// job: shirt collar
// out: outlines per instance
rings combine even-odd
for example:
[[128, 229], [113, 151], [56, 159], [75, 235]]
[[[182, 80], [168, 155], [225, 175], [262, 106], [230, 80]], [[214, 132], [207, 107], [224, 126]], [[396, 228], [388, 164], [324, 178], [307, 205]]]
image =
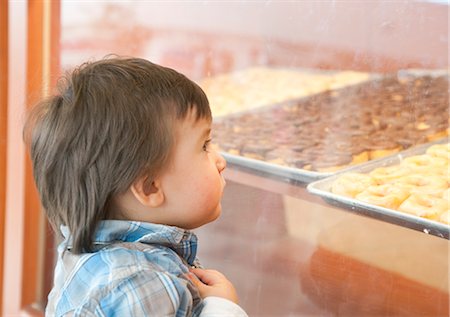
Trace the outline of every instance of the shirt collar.
[[[130, 221], [114, 220], [104, 220], [99, 223], [93, 243], [96, 247], [111, 244], [115, 242], [138, 242], [146, 244], [153, 244], [165, 246], [170, 248], [192, 265], [195, 259], [197, 250], [197, 238], [195, 234], [189, 231], [177, 227], [150, 223]], [[69, 230], [67, 226], [61, 226], [61, 232], [65, 239], [63, 244], [66, 248], [70, 248], [72, 243]]]

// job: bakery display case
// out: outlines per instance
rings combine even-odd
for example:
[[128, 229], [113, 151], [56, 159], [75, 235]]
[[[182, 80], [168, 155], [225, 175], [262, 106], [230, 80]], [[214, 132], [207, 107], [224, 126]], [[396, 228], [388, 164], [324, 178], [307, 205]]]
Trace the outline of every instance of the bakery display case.
[[[283, 85], [282, 92], [287, 91], [282, 102], [278, 96], [274, 96], [278, 103], [263, 107], [255, 108], [251, 111], [240, 111], [242, 106], [248, 108], [246, 100], [239, 100], [234, 94], [226, 103], [223, 98], [217, 101], [221, 113], [224, 108], [221, 104], [234, 104], [235, 113], [227, 116], [221, 116], [216, 120], [214, 134], [218, 145], [231, 163], [291, 178], [305, 183], [332, 175], [336, 171], [405, 150], [413, 146], [446, 137], [448, 133], [448, 97], [449, 75], [447, 71], [423, 72], [402, 70], [394, 74], [377, 75], [340, 73], [332, 75], [317, 75], [308, 77], [304, 73], [298, 72], [298, 76], [304, 76], [304, 80], [315, 84], [310, 90], [307, 84], [290, 80], [291, 85]], [[288, 91], [296, 91], [294, 87], [305, 87], [305, 91], [298, 88], [298, 95], [305, 94], [304, 98], [294, 98]], [[213, 110], [216, 105], [217, 94], [211, 93]], [[226, 88], [220, 94], [229, 94]], [[274, 71], [269, 70], [267, 77]], [[261, 98], [253, 98], [257, 102]]]
[[[197, 82], [208, 95], [213, 115], [213, 141], [228, 162], [224, 175], [227, 182], [222, 204], [222, 215], [218, 220], [195, 231], [199, 237], [198, 255], [203, 265], [223, 272], [235, 285], [243, 308], [252, 316], [449, 316], [449, 271], [448, 176], [449, 91], [448, 36], [448, 4], [441, 1], [291, 1], [205, 1], [177, 2], [155, 1], [117, 2], [83, 2], [61, 1], [59, 56], [62, 73], [87, 60], [99, 59], [109, 54], [141, 57], [178, 70]], [[413, 176], [404, 186], [409, 190], [396, 206], [379, 206], [357, 198], [368, 186], [389, 184], [387, 170], [383, 175], [378, 168], [385, 168], [400, 173], [402, 162], [409, 157], [425, 155], [432, 145], [444, 146], [434, 157], [431, 170], [421, 161], [415, 165], [424, 172], [420, 175], [409, 169], [404, 173]], [[396, 210], [410, 195], [439, 198], [438, 211], [427, 214], [421, 208], [415, 213]], [[341, 176], [357, 173], [370, 181], [359, 193], [342, 193]], [[434, 185], [428, 188], [421, 182], [432, 177]], [[353, 187], [358, 182], [350, 178]]]
[[[331, 202], [308, 191], [307, 185], [324, 190], [320, 184], [355, 169], [360, 173], [370, 165], [402, 157], [408, 152], [435, 142], [444, 144], [449, 132], [449, 88], [447, 6], [428, 2], [306, 2], [216, 2], [183, 4], [157, 3], [62, 3], [61, 64], [67, 69], [84, 59], [100, 58], [109, 53], [141, 56], [179, 70], [197, 82], [207, 94], [213, 114], [213, 142], [227, 159], [228, 166], [224, 174], [227, 182], [222, 205], [223, 213], [217, 221], [196, 230], [199, 237], [199, 257], [204, 265], [224, 272], [236, 286], [242, 307], [252, 316], [445, 316], [449, 313], [449, 227], [446, 223], [355, 201], [345, 205], [345, 197]], [[84, 17], [83, 23], [76, 19], [77, 14]]]

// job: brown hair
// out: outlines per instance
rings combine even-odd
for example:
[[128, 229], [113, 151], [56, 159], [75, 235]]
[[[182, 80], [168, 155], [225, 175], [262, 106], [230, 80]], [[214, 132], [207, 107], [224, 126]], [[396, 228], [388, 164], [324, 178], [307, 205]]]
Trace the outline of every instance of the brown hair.
[[72, 240], [72, 253], [92, 252], [92, 241], [99, 221], [108, 218], [108, 204], [113, 195], [125, 192], [137, 178], [145, 173], [151, 178], [167, 163], [173, 143], [173, 126], [176, 119], [183, 119], [191, 108], [195, 107], [197, 118], [212, 119], [207, 98], [201, 88], [183, 75], [172, 69], [160, 66], [143, 59], [114, 57], [83, 64], [62, 80], [59, 86], [59, 93], [35, 106], [29, 114], [24, 130], [24, 137], [30, 148], [34, 177], [43, 207], [56, 232], [63, 225], [68, 226]]

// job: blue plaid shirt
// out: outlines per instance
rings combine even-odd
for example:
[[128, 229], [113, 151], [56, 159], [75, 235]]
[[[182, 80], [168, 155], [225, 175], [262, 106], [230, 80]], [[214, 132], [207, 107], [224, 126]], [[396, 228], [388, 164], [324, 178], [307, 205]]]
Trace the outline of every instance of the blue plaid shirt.
[[70, 252], [71, 241], [67, 227], [61, 227], [65, 239], [58, 247], [58, 261], [55, 269], [54, 286], [49, 296], [49, 300], [46, 310], [46, 315], [55, 316], [199, 316], [202, 310], [203, 302], [193, 284], [184, 276], [188, 271], [189, 266], [198, 265], [196, 258], [197, 238], [194, 233], [178, 228], [169, 226], [128, 221], [109, 220], [100, 222], [94, 241], [95, 252], [76, 255]]

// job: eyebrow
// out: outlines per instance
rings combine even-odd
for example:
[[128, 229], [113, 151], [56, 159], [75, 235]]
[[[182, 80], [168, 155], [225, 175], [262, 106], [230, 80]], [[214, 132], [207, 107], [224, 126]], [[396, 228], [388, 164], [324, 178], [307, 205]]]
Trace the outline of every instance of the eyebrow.
[[210, 135], [211, 131], [211, 128], [207, 128], [207, 130], [206, 128], [202, 134], [201, 133], [200, 140], [202, 140]]
[[204, 131], [203, 136], [205, 137], [209, 136], [209, 135], [211, 132], [211, 128], [208, 128]]

